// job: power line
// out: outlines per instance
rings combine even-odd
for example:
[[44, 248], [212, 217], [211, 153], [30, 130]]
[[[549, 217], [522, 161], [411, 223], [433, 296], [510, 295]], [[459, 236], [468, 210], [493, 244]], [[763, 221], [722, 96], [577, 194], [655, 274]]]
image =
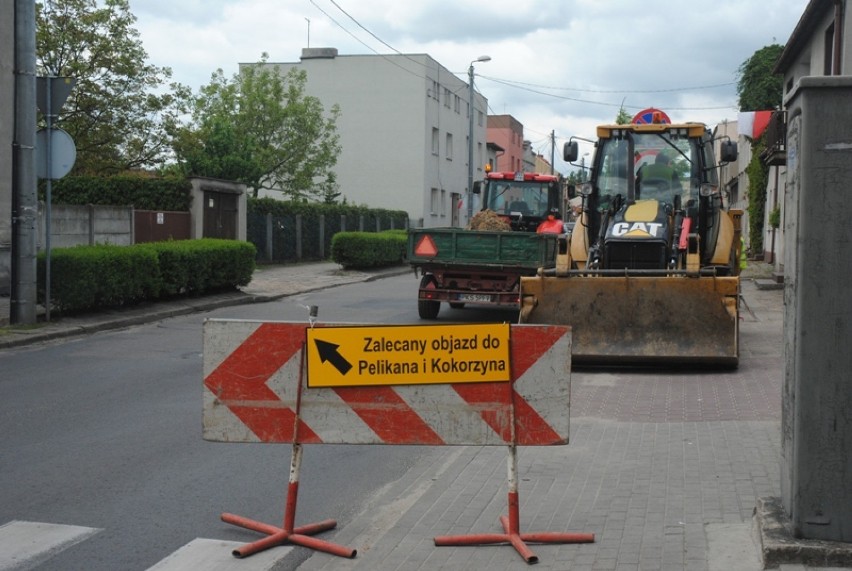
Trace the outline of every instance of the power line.
[[[480, 76], [484, 79], [513, 88], [558, 99], [608, 107], [640, 110], [646, 108], [642, 106], [623, 105], [622, 103], [610, 103], [583, 99], [550, 93], [520, 86], [504, 80], [485, 76]], [[729, 104], [731, 105], [707, 107], [666, 107], [670, 110], [689, 111], [718, 110], [736, 108], [736, 104]]]
[[[663, 93], [709, 89], [734, 85], [734, 82], [692, 87], [680, 87], [651, 90], [597, 90], [550, 86], [508, 80], [477, 74], [481, 78], [513, 88], [554, 98], [588, 104], [609, 107], [641, 110], [645, 106], [634, 106], [596, 101], [549, 93], [534, 88], [581, 92], [579, 93], [621, 94], [625, 93], [632, 94]], [[328, 0], [331, 4], [370, 36], [395, 53], [420, 66], [427, 67], [424, 63], [411, 58], [390, 45], [364, 26], [355, 18], [345, 10], [334, 0]], [[309, 0], [311, 4], [326, 16], [336, 25], [361, 44], [390, 63], [413, 75], [418, 75], [402, 66], [385, 55], [380, 53], [359, 38], [324, 10], [313, 0]], [[704, 107], [666, 107], [674, 111], [700, 111], [730, 109], [736, 109], [738, 105], [733, 104], [724, 106]], [[457, 76], [461, 73], [452, 72]]]
[[624, 94], [669, 93], [667, 92], [689, 91], [693, 91], [731, 86], [737, 83], [731, 82], [690, 87], [678, 87], [661, 89], [643, 90], [598, 90], [569, 87], [550, 86], [489, 77], [485, 75], [480, 75], [485, 79], [503, 83], [508, 85], [511, 84], [519, 86], [524, 86], [563, 91], [573, 91], [583, 93]]

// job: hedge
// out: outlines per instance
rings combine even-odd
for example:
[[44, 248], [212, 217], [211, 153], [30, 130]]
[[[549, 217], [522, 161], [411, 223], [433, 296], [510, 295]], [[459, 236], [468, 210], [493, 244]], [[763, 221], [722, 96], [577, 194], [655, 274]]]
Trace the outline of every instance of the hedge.
[[[51, 255], [51, 307], [69, 313], [108, 307], [118, 307], [180, 295], [194, 295], [246, 285], [250, 282], [254, 267], [255, 247], [250, 243], [230, 240], [202, 239], [142, 244], [131, 246], [100, 245], [53, 249]], [[43, 251], [38, 258], [38, 287], [39, 302], [44, 304], [46, 259]]]
[[398, 264], [405, 260], [407, 242], [407, 230], [389, 230], [377, 233], [359, 232], [342, 232], [335, 234], [332, 240], [332, 260], [346, 268], [359, 268], [378, 267]]
[[112, 205], [130, 205], [141, 210], [178, 211], [189, 211], [191, 204], [191, 184], [187, 179], [167, 178], [150, 178], [141, 176], [124, 175], [108, 177], [86, 176], [71, 176], [54, 181], [51, 190], [53, 204], [66, 204], [85, 205], [89, 204]]

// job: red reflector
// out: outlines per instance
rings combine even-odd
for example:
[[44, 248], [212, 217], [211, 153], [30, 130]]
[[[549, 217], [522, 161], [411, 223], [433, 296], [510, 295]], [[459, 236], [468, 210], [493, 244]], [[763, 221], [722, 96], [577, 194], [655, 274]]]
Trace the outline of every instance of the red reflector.
[[686, 217], [683, 220], [681, 232], [680, 239], [678, 246], [679, 250], [685, 250], [687, 249], [689, 233], [691, 229], [691, 218]]
[[438, 251], [434, 242], [429, 235], [424, 235], [416, 245], [414, 252], [416, 256], [433, 257], [437, 255]]

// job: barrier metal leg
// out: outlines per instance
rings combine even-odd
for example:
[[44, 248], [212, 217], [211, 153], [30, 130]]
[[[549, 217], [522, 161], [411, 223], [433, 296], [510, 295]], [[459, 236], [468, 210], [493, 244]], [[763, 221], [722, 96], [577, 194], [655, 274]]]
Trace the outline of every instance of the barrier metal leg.
[[594, 543], [595, 537], [593, 533], [534, 532], [530, 533], [521, 533], [519, 523], [519, 500], [517, 480], [517, 457], [515, 445], [509, 445], [509, 475], [508, 516], [500, 516], [500, 522], [505, 533], [499, 534], [474, 534], [454, 536], [439, 536], [434, 538], [434, 545], [439, 546], [459, 546], [510, 543], [526, 562], [532, 564], [538, 562], [538, 558], [527, 545], [527, 542], [544, 544], [549, 543]]
[[281, 528], [229, 513], [220, 514], [221, 520], [227, 523], [266, 534], [267, 537], [245, 545], [232, 551], [234, 557], [243, 558], [267, 549], [289, 543], [347, 558], [354, 558], [357, 554], [357, 550], [312, 537], [310, 536], [336, 527], [336, 520], [330, 519], [297, 527], [294, 527], [297, 502], [302, 452], [302, 446], [298, 442], [298, 427], [300, 420], [300, 406], [304, 369], [304, 361], [305, 349], [303, 344], [302, 351], [302, 364], [296, 404], [296, 417], [288, 487], [283, 524]]

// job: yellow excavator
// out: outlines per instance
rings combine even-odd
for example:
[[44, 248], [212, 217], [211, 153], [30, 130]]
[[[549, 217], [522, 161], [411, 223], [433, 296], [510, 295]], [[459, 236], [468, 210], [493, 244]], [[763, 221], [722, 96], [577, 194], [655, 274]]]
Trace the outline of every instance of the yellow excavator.
[[[727, 139], [718, 141], [720, 162], [714, 159], [714, 139], [705, 125], [696, 123], [654, 122], [598, 126], [594, 157], [588, 181], [577, 186], [583, 209], [559, 249], [556, 266], [521, 279], [521, 323], [572, 325], [572, 361], [579, 364], [609, 365], [636, 364], [709, 364], [732, 368], [738, 365], [739, 260], [742, 210], [727, 209], [727, 198], [718, 186], [718, 165], [736, 160], [737, 144]], [[575, 163], [579, 153], [578, 137], [565, 144], [564, 160]]]

